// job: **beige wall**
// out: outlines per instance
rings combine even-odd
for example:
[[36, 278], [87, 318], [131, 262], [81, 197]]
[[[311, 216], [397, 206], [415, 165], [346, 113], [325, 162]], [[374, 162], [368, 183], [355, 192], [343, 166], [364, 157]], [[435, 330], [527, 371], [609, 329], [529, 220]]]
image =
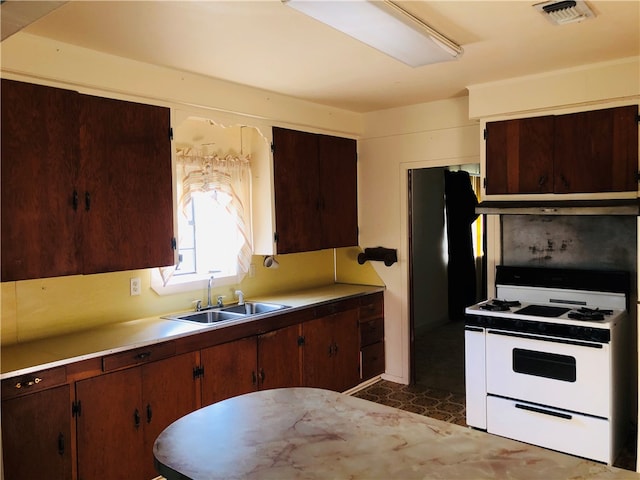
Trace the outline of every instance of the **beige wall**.
[[469, 112], [471, 118], [484, 118], [522, 113], [532, 114], [541, 111], [553, 111], [567, 107], [618, 101], [637, 97], [640, 89], [640, 57], [632, 57], [624, 59], [583, 66], [494, 82], [469, 86]]
[[387, 287], [385, 302], [386, 379], [402, 383], [409, 383], [408, 250], [408, 193], [407, 176], [410, 169], [479, 163], [478, 121], [470, 121], [467, 109], [468, 99], [464, 97], [456, 99], [376, 112], [365, 115], [365, 132], [359, 143], [359, 206], [360, 244], [363, 248], [381, 246], [398, 249], [398, 263], [386, 268], [381, 262], [374, 262], [374, 268]]

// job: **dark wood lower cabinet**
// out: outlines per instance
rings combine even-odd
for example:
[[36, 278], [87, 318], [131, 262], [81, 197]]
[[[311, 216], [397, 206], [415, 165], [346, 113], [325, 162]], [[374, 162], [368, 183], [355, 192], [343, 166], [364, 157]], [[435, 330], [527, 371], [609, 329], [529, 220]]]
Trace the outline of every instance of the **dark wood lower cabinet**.
[[259, 382], [258, 386], [260, 390], [278, 388], [302, 386], [302, 352], [300, 340], [301, 330], [301, 325], [294, 325], [257, 336], [258, 350], [258, 370]]
[[144, 465], [143, 470], [145, 479], [155, 478], [158, 474], [155, 468], [152, 453], [153, 444], [160, 433], [173, 422], [200, 407], [200, 392], [199, 387], [194, 380], [193, 372], [196, 365], [196, 356], [192, 353], [188, 353], [165, 360], [151, 363], [142, 367], [143, 384], [142, 389], [143, 396], [144, 446]]
[[71, 406], [69, 385], [64, 385], [59, 387], [3, 401], [2, 406], [2, 441], [4, 476], [7, 480], [60, 479], [72, 479], [72, 465], [71, 446], [73, 439], [71, 432]]
[[255, 337], [250, 337], [206, 348], [201, 351], [201, 363], [204, 368], [204, 373], [202, 379], [202, 405], [206, 406], [219, 401], [256, 390], [257, 380], [256, 364], [257, 358]]
[[261, 389], [302, 386], [300, 343], [299, 345], [300, 325], [293, 325], [270, 332], [210, 347], [201, 351], [201, 359], [204, 370], [202, 381], [202, 405], [208, 405], [229, 398]]
[[[345, 391], [360, 383], [360, 350], [368, 342], [376, 346], [363, 364], [365, 377], [384, 368], [383, 319], [382, 295], [368, 299], [353, 299], [324, 304], [295, 317], [297, 322], [291, 325], [280, 320], [272, 326], [274, 330], [217, 345], [193, 344], [193, 337], [179, 345], [177, 340], [108, 355], [87, 365], [85, 371], [78, 366], [61, 366], [38, 372], [37, 376], [31, 375], [2, 380], [2, 448], [5, 478], [15, 480], [43, 478], [88, 480], [151, 479], [157, 476], [153, 461], [152, 447], [159, 434], [174, 421], [198, 408], [235, 396], [263, 389], [305, 386]], [[16, 387], [16, 382], [29, 384], [30, 394]]]
[[78, 476], [80, 480], [103, 479], [144, 479], [153, 478], [158, 475], [153, 466], [152, 446], [158, 434], [172, 422], [198, 407], [193, 370], [196, 364], [194, 354], [184, 354], [164, 360], [76, 382], [76, 394], [81, 410], [77, 420], [78, 458]]
[[359, 366], [359, 344], [358, 309], [350, 309], [306, 322], [303, 325], [305, 342], [303, 366], [304, 364], [304, 382], [305, 386], [321, 388], [342, 392], [351, 388], [358, 384], [360, 379]]

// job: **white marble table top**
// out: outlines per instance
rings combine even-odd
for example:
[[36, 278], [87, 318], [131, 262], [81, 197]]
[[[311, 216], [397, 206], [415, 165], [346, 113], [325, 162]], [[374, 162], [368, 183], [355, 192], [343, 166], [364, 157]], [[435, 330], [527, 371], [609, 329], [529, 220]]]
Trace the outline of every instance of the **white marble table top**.
[[639, 474], [537, 447], [330, 391], [310, 388], [289, 388], [256, 392], [229, 399], [198, 410], [178, 420], [164, 430], [156, 440], [153, 451], [159, 473], [169, 479], [329, 479], [597, 479], [640, 479]]

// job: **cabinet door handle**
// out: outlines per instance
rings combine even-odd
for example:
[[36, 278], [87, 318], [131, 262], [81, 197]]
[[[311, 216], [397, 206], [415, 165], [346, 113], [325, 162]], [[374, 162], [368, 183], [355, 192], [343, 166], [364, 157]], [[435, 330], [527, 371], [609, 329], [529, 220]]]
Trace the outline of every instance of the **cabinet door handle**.
[[147, 423], [151, 423], [152, 417], [152, 408], [150, 404], [147, 404], [146, 410], [147, 416]]
[[265, 380], [265, 374], [263, 369], [261, 367], [260, 372], [260, 384], [263, 385]]
[[64, 433], [59, 433], [58, 440], [58, 452], [60, 456], [64, 455], [65, 449], [65, 438], [63, 434]]
[[541, 187], [546, 184], [547, 178], [547, 177], [548, 176], [544, 175], [539, 178], [539, 184], [538, 182], [539, 187]]
[[146, 352], [142, 352], [136, 355], [135, 358], [139, 360], [143, 360], [151, 356], [151, 352], [147, 351]]
[[136, 429], [139, 428], [141, 420], [140, 414], [137, 408], [136, 408], [134, 412], [134, 424]]
[[77, 211], [79, 203], [79, 198], [77, 190], [74, 190], [73, 193], [72, 198], [72, 202], [73, 210], [76, 211]]
[[338, 351], [338, 347], [337, 343], [334, 343], [334, 355], [337, 355]]
[[89, 192], [85, 192], [85, 210], [88, 211], [90, 210], [91, 204], [91, 196]]
[[328, 355], [330, 358], [333, 354], [333, 346], [334, 345], [330, 344], [328, 350]]
[[35, 377], [28, 380], [19, 382], [15, 384], [15, 388], [18, 389], [26, 388], [31, 387], [41, 382], [43, 380], [39, 377]]

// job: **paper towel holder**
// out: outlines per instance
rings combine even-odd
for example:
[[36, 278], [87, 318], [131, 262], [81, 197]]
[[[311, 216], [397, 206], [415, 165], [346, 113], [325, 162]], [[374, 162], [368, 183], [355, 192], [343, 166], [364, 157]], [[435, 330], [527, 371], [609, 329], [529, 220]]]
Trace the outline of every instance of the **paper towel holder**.
[[364, 252], [359, 254], [357, 259], [359, 264], [363, 264], [367, 261], [383, 261], [387, 268], [397, 262], [397, 250], [381, 247], [377, 247], [375, 248], [365, 248]]

